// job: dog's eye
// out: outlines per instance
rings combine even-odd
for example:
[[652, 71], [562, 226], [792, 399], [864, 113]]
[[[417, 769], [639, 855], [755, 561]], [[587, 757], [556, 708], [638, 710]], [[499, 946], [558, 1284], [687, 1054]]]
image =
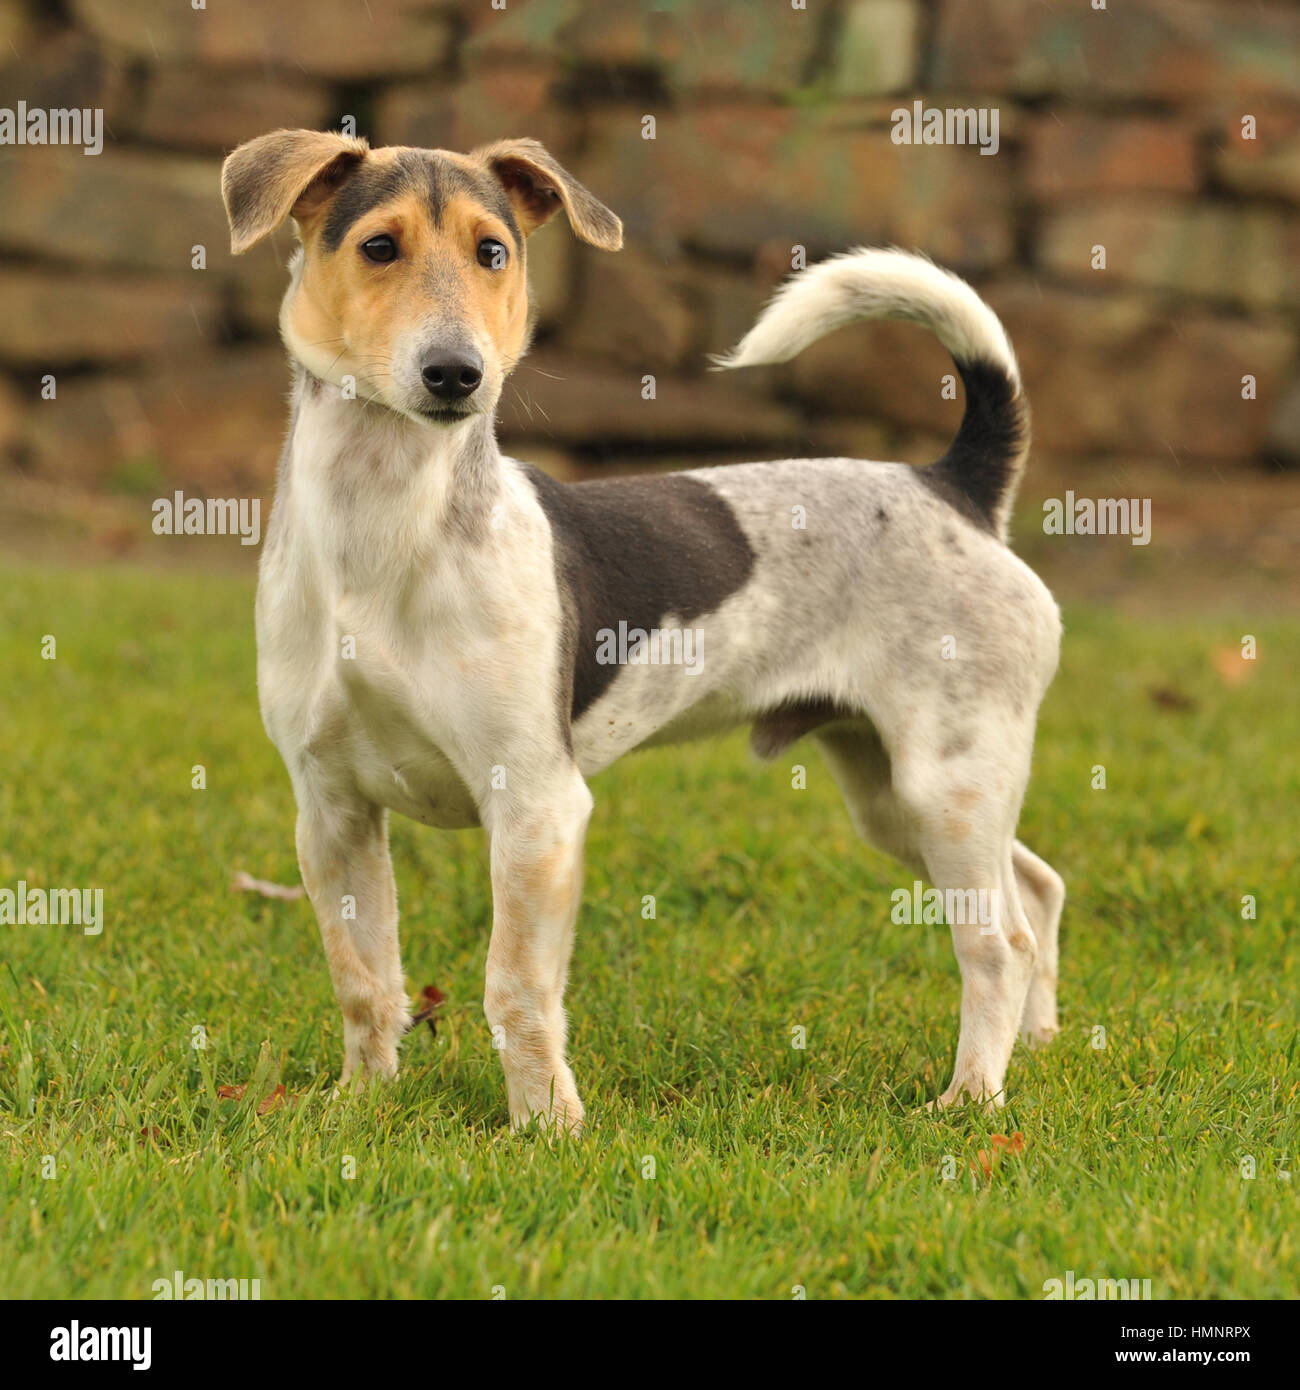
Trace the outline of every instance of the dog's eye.
[[484, 238], [478, 243], [477, 252], [477, 261], [483, 267], [495, 270], [503, 268], [508, 258], [508, 251], [504, 244], [495, 238]]
[[397, 244], [391, 235], [382, 234], [373, 237], [362, 243], [361, 249], [366, 258], [377, 263], [387, 263], [396, 259], [398, 252]]

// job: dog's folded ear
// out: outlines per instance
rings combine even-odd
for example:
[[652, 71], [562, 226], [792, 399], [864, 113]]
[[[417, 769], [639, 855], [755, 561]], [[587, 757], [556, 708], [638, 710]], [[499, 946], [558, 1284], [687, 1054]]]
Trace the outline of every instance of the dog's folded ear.
[[222, 170], [222, 193], [230, 225], [232, 254], [242, 254], [276, 229], [291, 214], [300, 221], [320, 206], [366, 155], [369, 147], [365, 139], [308, 130], [279, 130], [246, 142], [227, 157]]
[[505, 189], [526, 236], [551, 219], [559, 209], [563, 208], [575, 234], [583, 240], [603, 250], [613, 251], [621, 248], [623, 231], [620, 219], [559, 164], [539, 142], [528, 138], [497, 142], [473, 151], [470, 157], [484, 163]]

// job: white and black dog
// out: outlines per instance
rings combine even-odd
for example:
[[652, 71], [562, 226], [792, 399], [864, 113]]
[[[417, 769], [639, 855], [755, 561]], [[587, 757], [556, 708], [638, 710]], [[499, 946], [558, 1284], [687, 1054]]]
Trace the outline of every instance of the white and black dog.
[[297, 850], [346, 1025], [343, 1076], [392, 1075], [411, 1013], [398, 948], [398, 910], [386, 828], [390, 809], [437, 827], [483, 826], [490, 838], [493, 914], [484, 1005], [505, 1070], [511, 1119], [579, 1127], [584, 1113], [565, 1054], [564, 994], [581, 891], [584, 836], [593, 802], [585, 780], [631, 749], [751, 724], [755, 750], [770, 757], [807, 734], [822, 748], [860, 833], [951, 895], [995, 904], [980, 920], [951, 922], [962, 978], [961, 1026], [953, 1078], [935, 1105], [969, 1098], [999, 1105], [1017, 1030], [1038, 1041], [1054, 1034], [1060, 876], [1015, 839], [1039, 705], [1057, 667], [1061, 621], [1051, 594], [1006, 545], [1007, 519], [1028, 448], [1028, 414], [1012, 349], [996, 316], [965, 283], [922, 258], [891, 250], [854, 250], [795, 275], [722, 367], [783, 362], [835, 327], [863, 318], [902, 317], [928, 326], [953, 355], [966, 387], [966, 413], [948, 454], [928, 468], [839, 458], [773, 461], [565, 486], [498, 451], [492, 420], [504, 380], [528, 345], [525, 238], [562, 208], [580, 238], [609, 251], [622, 245], [621, 222], [533, 141], [501, 142], [466, 155], [368, 144], [335, 134], [280, 130], [239, 147], [225, 162], [222, 185], [236, 254], [293, 216], [300, 239], [279, 323], [294, 369], [292, 417], [260, 571], [256, 608], [261, 715], [288, 768], [297, 798]]

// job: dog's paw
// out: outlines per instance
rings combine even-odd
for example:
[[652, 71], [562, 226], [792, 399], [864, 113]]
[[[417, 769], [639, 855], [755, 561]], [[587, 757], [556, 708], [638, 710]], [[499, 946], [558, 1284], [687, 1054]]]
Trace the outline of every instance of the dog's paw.
[[344, 1016], [344, 1062], [340, 1079], [340, 1086], [346, 1086], [357, 1080], [379, 1079], [389, 1081], [395, 1080], [398, 1074], [398, 1044], [406, 1031], [411, 1017], [409, 1003], [404, 997], [387, 1002], [383, 1008], [375, 1007], [355, 1021]]
[[565, 1134], [576, 1137], [585, 1131], [585, 1115], [582, 1105], [575, 1100], [572, 1105], [545, 1111], [511, 1111], [510, 1130], [518, 1134], [534, 1125], [541, 1131], [553, 1134]]
[[399, 1073], [395, 1063], [392, 1070], [375, 1071], [360, 1065], [350, 1070], [345, 1066], [330, 1094], [330, 1100], [342, 1100], [360, 1093], [373, 1083], [388, 1084], [397, 1081]]
[[1005, 1091], [1000, 1087], [994, 1090], [990, 1081], [960, 1081], [955, 1079], [940, 1096], [924, 1104], [921, 1113], [937, 1113], [959, 1105], [970, 1103], [981, 1108], [987, 1113], [994, 1113], [1004, 1107], [1006, 1102]]
[[1037, 979], [1032, 980], [1021, 1013], [1019, 1032], [1021, 1040], [1032, 1047], [1042, 1046], [1051, 1041], [1059, 1031], [1055, 983]]
[[585, 1128], [585, 1110], [575, 1090], [566, 1089], [565, 1093], [547, 1097], [533, 1106], [522, 1096], [512, 1095], [510, 1099], [510, 1127], [512, 1132], [518, 1133], [533, 1126], [542, 1131], [577, 1136]]
[[1028, 1022], [1023, 1022], [1020, 1031], [1020, 1040], [1031, 1049], [1036, 1049], [1044, 1047], [1051, 1043], [1060, 1031], [1058, 1024], [1053, 1023], [1036, 1024]]
[[371, 1039], [356, 1048], [348, 1047], [336, 1090], [357, 1091], [372, 1082], [394, 1082], [399, 1074], [396, 1048], [388, 1040]]

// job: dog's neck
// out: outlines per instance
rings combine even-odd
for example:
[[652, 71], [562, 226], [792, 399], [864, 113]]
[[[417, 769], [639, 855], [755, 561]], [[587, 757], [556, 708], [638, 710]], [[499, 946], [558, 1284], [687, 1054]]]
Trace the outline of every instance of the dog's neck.
[[339, 387], [315, 377], [295, 362], [291, 420], [277, 481], [275, 529], [297, 530], [297, 520], [309, 517], [326, 532], [308, 541], [331, 546], [340, 561], [365, 569], [391, 557], [394, 548], [424, 552], [449, 535], [463, 536], [481, 529], [501, 491], [503, 462], [495, 438], [493, 417], [480, 414], [454, 426], [425, 425], [373, 401], [345, 397]]
[[319, 379], [295, 362], [290, 434], [282, 466], [305, 470], [342, 499], [360, 487], [390, 494], [430, 486], [461, 506], [470, 505], [492, 482], [500, 462], [492, 415], [474, 414], [459, 424], [447, 426], [417, 421], [377, 401], [345, 396], [339, 387]]

